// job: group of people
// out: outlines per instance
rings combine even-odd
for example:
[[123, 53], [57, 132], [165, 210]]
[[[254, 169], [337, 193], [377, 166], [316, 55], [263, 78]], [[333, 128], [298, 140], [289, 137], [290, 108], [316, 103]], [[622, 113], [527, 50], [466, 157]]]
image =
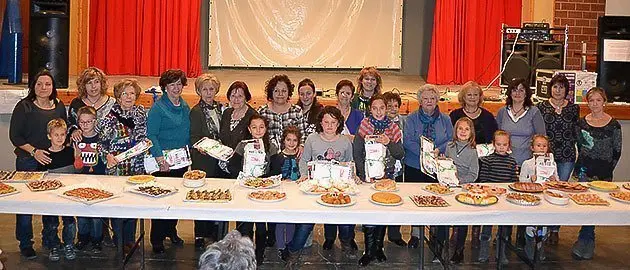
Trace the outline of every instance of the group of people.
[[[553, 153], [558, 172], [548, 180], [568, 181], [572, 173], [582, 181], [601, 180], [612, 181], [612, 173], [621, 154], [621, 125], [604, 111], [607, 96], [602, 88], [592, 88], [586, 96], [591, 113], [580, 119], [578, 106], [567, 101], [569, 81], [560, 75], [551, 79], [552, 98], [534, 106], [530, 87], [525, 80], [517, 79], [508, 86], [506, 105], [498, 111], [496, 118], [483, 107], [483, 91], [477, 83], [467, 82], [457, 96], [461, 107], [448, 115], [438, 107], [439, 93], [434, 85], [423, 85], [416, 94], [421, 108], [408, 115], [398, 115], [402, 100], [396, 92], [383, 93], [381, 76], [375, 67], [363, 67], [356, 82], [341, 79], [336, 86], [337, 106], [324, 106], [317, 101], [315, 83], [306, 77], [297, 84], [298, 101], [292, 105], [291, 98], [297, 88], [287, 75], [275, 75], [266, 82], [264, 91], [268, 103], [257, 109], [250, 107], [251, 93], [245, 81], [234, 81], [226, 90], [228, 105], [215, 100], [222, 84], [213, 74], [203, 74], [194, 80], [194, 88], [200, 101], [191, 108], [181, 96], [188, 79], [182, 70], [166, 70], [158, 82], [163, 92], [148, 111], [136, 102], [141, 90], [136, 80], [124, 79], [112, 86], [114, 97], [109, 97], [107, 79], [100, 69], [92, 67], [82, 72], [77, 80], [78, 96], [70, 103], [69, 110], [58, 100], [53, 75], [44, 71], [33, 77], [28, 96], [16, 105], [11, 119], [10, 138], [16, 149], [16, 170], [127, 176], [145, 174], [143, 155], [120, 161], [115, 156], [148, 139], [153, 143], [149, 151], [160, 169], [152, 174], [159, 177], [181, 177], [189, 168], [171, 169], [163, 152], [189, 147], [192, 161], [191, 169], [203, 170], [208, 178], [236, 178], [244, 164], [244, 148], [255, 139], [265, 148], [265, 165], [262, 176], [281, 175], [284, 180], [299, 182], [307, 178], [309, 161], [320, 160], [355, 161], [358, 179], [365, 182], [377, 180], [367, 176], [364, 166], [366, 140], [372, 140], [387, 147], [383, 177], [408, 182], [436, 182], [435, 176], [424, 174], [420, 164], [420, 138], [424, 136], [434, 142], [437, 154], [453, 159], [460, 183], [483, 182], [546, 181], [531, 174], [532, 158], [539, 154]], [[49, 249], [49, 260], [56, 261], [63, 255], [69, 261], [76, 257], [76, 250], [101, 251], [101, 245], [108, 242], [110, 224], [114, 228], [113, 243], [122, 242], [126, 252], [133, 247], [137, 220], [77, 217], [63, 217], [62, 239], [58, 238], [59, 216], [43, 216], [43, 246]], [[262, 264], [266, 247], [276, 246], [288, 264], [298, 263], [302, 249], [311, 244], [313, 224], [284, 224], [237, 222], [236, 230], [254, 240], [256, 263]], [[422, 243], [419, 237], [420, 227], [413, 227], [410, 241], [403, 240], [399, 226], [363, 225], [365, 250], [358, 264], [365, 266], [376, 260], [387, 260], [383, 249], [385, 233], [393, 244], [415, 248]], [[352, 257], [358, 249], [355, 239], [355, 225], [325, 224], [324, 250], [332, 249], [338, 235], [343, 252]], [[168, 238], [174, 246], [184, 244], [177, 232], [177, 220], [153, 219], [149, 239], [154, 253], [165, 252], [164, 240]], [[198, 220], [194, 222], [195, 247], [204, 249], [207, 237], [217, 242], [227, 234], [227, 222]], [[29, 259], [37, 256], [33, 247], [32, 216], [19, 214], [16, 219], [16, 233], [22, 255]], [[204, 137], [216, 140], [236, 151], [229, 161], [217, 160], [189, 146]], [[592, 259], [595, 235], [593, 226], [583, 226], [572, 253], [582, 259]], [[479, 261], [488, 261], [492, 226], [472, 226], [472, 242], [481, 249]], [[455, 226], [452, 233], [456, 248], [450, 260], [461, 263], [468, 226]], [[438, 256], [447, 245], [449, 226], [430, 228]], [[516, 237], [530, 254], [531, 239], [537, 231], [518, 227]], [[476, 144], [494, 144], [494, 153], [478, 158]], [[549, 228], [548, 244], [557, 244], [559, 226]], [[505, 227], [503, 237], [508, 240], [512, 228]]]

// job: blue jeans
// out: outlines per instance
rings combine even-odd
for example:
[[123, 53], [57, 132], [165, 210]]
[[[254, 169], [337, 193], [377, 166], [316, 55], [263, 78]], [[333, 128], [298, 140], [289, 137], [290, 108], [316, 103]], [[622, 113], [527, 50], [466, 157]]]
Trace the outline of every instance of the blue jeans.
[[[578, 239], [578, 240], [585, 241], [594, 241], [595, 239], [595, 226], [582, 226], [579, 232]], [[585, 178], [586, 179], [580, 179], [580, 182], [587, 182], [589, 181]]]
[[336, 239], [338, 230], [339, 234], [340, 241], [344, 241], [346, 242], [354, 239], [355, 235], [354, 230], [356, 226], [357, 225], [345, 225], [329, 224], [325, 224], [324, 226], [325, 240], [329, 240], [333, 241]]
[[314, 227], [314, 224], [311, 223], [307, 224], [295, 224], [295, 231], [292, 240], [287, 244], [288, 252], [295, 253], [302, 250], [306, 242]]
[[[43, 216], [42, 219], [43, 226], [42, 233], [42, 242], [45, 247], [49, 249], [61, 246], [61, 242], [58, 236], [59, 216]], [[62, 236], [63, 243], [66, 245], [73, 245], [76, 233], [76, 227], [75, 218], [71, 216], [63, 216], [62, 219], [63, 223]]]
[[136, 231], [137, 219], [130, 219], [112, 218], [111, 220], [112, 228], [114, 232], [112, 240], [117, 246], [118, 242], [118, 236], [119, 232], [121, 232], [123, 244], [123, 246], [135, 243], [135, 235]]
[[[33, 237], [32, 219], [32, 215], [26, 214], [16, 214], [16, 232], [15, 230], [16, 239], [20, 242], [19, 247], [21, 250], [27, 248], [32, 248], [34, 242], [32, 241]], [[36, 171], [38, 167], [37, 161], [32, 157], [16, 157], [16, 170], [21, 171]]]
[[78, 237], [78, 241], [97, 243], [101, 243], [103, 236], [103, 223], [100, 218], [81, 217], [77, 217]]
[[559, 178], [560, 181], [568, 181], [570, 178], [575, 165], [575, 162], [558, 162], [557, 165], [557, 171]]

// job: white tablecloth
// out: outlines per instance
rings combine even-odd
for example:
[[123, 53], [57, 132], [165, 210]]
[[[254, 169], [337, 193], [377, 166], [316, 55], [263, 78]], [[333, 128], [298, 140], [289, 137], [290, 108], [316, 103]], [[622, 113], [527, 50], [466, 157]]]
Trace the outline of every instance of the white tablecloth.
[[[403, 197], [404, 203], [399, 206], [379, 206], [370, 202], [369, 197], [374, 191], [366, 184], [360, 186], [360, 192], [356, 197], [357, 203], [351, 207], [333, 208], [320, 205], [316, 202], [318, 196], [302, 194], [294, 183], [284, 183], [277, 188], [287, 193], [287, 200], [273, 203], [260, 203], [248, 199], [247, 194], [253, 190], [238, 186], [234, 180], [208, 179], [204, 189], [219, 188], [232, 188], [233, 200], [228, 203], [192, 203], [183, 201], [186, 193], [190, 189], [182, 186], [182, 179], [174, 178], [158, 178], [157, 181], [177, 187], [180, 192], [163, 198], [156, 199], [124, 191], [120, 197], [91, 205], [87, 205], [57, 196], [55, 191], [39, 192], [31, 192], [25, 184], [13, 184], [21, 193], [0, 198], [0, 213], [10, 213], [77, 216], [131, 218], [155, 218], [269, 222], [356, 224], [442, 225], [630, 225], [630, 205], [612, 200], [607, 193], [590, 190], [610, 202], [610, 206], [581, 206], [571, 202], [565, 206], [553, 205], [544, 200], [537, 206], [519, 206], [506, 201], [502, 195], [497, 204], [484, 207], [464, 205], [455, 200], [455, 195], [443, 196], [451, 206], [447, 207], [418, 207], [407, 197], [412, 194], [431, 195], [420, 188], [426, 184], [399, 183], [400, 189], [397, 193]], [[86, 182], [100, 182], [119, 192], [128, 185], [125, 177], [96, 176], [86, 175], [62, 175], [48, 174], [46, 179], [60, 179], [66, 186]], [[461, 190], [455, 189], [457, 194]]]

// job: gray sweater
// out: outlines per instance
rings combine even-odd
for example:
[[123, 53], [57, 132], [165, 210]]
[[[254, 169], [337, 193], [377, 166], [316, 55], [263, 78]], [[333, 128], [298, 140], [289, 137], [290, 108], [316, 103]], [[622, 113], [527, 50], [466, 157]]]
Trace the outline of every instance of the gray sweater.
[[521, 166], [524, 161], [532, 157], [531, 146], [531, 140], [534, 134], [539, 134], [546, 135], [545, 124], [541, 113], [537, 107], [533, 106], [528, 108], [528, 109], [522, 117], [515, 122], [509, 115], [507, 107], [503, 106], [498, 112], [496, 118], [499, 129], [506, 131], [510, 134], [512, 149], [512, 155], [516, 160], [518, 165]]
[[445, 156], [452, 159], [457, 170], [457, 176], [461, 184], [471, 183], [476, 181], [478, 177], [479, 163], [476, 149], [471, 147], [467, 143], [458, 141], [453, 143], [452, 141], [447, 144]]
[[308, 136], [305, 143], [304, 150], [299, 162], [300, 175], [304, 176], [308, 176], [308, 168], [307, 164], [309, 161], [322, 160], [334, 160], [342, 162], [346, 162], [353, 161], [353, 152], [351, 141], [345, 136], [341, 135], [337, 140], [332, 142], [324, 141], [319, 133], [313, 133]]

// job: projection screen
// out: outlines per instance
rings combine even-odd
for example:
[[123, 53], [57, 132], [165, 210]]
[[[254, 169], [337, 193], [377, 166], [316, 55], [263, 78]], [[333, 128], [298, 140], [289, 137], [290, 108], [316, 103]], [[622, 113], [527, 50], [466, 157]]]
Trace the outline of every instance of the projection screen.
[[212, 0], [210, 4], [209, 33], [209, 51], [208, 62], [210, 67], [256, 67], [327, 68], [360, 68], [364, 66], [377, 66], [381, 69], [399, 69], [401, 65], [402, 23], [402, 10], [403, 0]]

